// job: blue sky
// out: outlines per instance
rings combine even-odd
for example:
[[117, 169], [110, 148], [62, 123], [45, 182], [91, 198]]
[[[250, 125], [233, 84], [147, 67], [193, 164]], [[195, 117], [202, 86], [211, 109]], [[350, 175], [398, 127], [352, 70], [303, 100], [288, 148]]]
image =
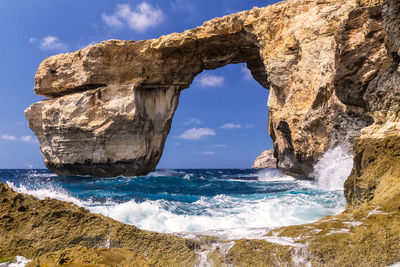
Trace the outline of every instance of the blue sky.
[[[277, 1], [215, 0], [129, 1], [70, 0], [66, 1], [42, 0], [14, 0], [0, 2], [0, 30], [2, 37], [0, 44], [2, 55], [0, 63], [0, 168], [43, 168], [44, 166], [37, 141], [32, 131], [28, 128], [23, 112], [26, 107], [44, 98], [33, 94], [34, 75], [41, 61], [47, 57], [59, 53], [73, 51], [103, 40], [112, 39], [140, 40], [154, 38], [174, 32], [181, 32], [195, 27], [210, 19], [258, 6], [265, 6]], [[267, 131], [267, 90], [253, 80], [244, 64], [237, 64], [211, 71], [206, 71], [197, 76], [191, 87], [182, 92], [179, 105], [172, 124], [171, 132], [167, 140], [165, 150], [158, 167], [163, 168], [249, 168], [260, 152], [273, 146]]]

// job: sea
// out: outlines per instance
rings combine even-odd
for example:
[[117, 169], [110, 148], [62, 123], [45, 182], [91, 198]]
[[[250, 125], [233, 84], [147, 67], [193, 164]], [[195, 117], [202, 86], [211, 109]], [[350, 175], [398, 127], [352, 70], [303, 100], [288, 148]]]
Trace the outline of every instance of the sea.
[[58, 176], [47, 170], [39, 169], [0, 169], [0, 182], [6, 183], [18, 192], [32, 195], [40, 199], [48, 197], [73, 203], [95, 213], [102, 214], [124, 223], [136, 226], [141, 229], [190, 237], [199, 234], [214, 235], [226, 240], [261, 237], [269, 230], [276, 227], [309, 223], [328, 215], [337, 214], [345, 209], [345, 201], [343, 193], [343, 184], [352, 169], [353, 159], [343, 148], [339, 147], [328, 151], [315, 167], [312, 180], [298, 180], [277, 169], [160, 169], [145, 176], [131, 177], [99, 178], [83, 176]]

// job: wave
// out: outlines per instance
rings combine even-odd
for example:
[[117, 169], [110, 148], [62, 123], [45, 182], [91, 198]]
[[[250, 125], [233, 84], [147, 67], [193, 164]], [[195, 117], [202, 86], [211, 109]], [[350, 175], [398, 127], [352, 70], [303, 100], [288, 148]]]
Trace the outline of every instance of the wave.
[[167, 169], [159, 169], [161, 170], [157, 170], [146, 175], [146, 177], [163, 177], [176, 176], [180, 176], [191, 175], [186, 173], [185, 172], [173, 170]]
[[[345, 166], [352, 157], [337, 149], [329, 152], [318, 162], [315, 172], [317, 182], [298, 181], [276, 169], [266, 169], [258, 172], [250, 170], [158, 170], [146, 176], [129, 179], [100, 179], [64, 180], [50, 179], [48, 174], [33, 174], [37, 179], [32, 180], [32, 175], [25, 180], [19, 178], [7, 183], [17, 192], [32, 195], [40, 199], [48, 197], [63, 201], [71, 202], [92, 212], [107, 216], [121, 222], [137, 226], [141, 229], [183, 235], [203, 234], [214, 235], [226, 239], [263, 236], [268, 229], [282, 226], [309, 223], [325, 216], [341, 212], [344, 207], [343, 192], [331, 191], [332, 188], [336, 189], [343, 181], [343, 169], [340, 173], [324, 172], [334, 158], [338, 166]], [[346, 162], [338, 163], [338, 158]]]
[[42, 171], [41, 172], [36, 170], [30, 170], [28, 173], [28, 178], [32, 179], [39, 178], [39, 177], [42, 178], [50, 178], [57, 177], [57, 175], [53, 173], [46, 173]]
[[296, 179], [291, 176], [285, 175], [281, 170], [277, 169], [265, 169], [260, 171], [256, 174], [258, 178], [258, 181], [266, 181], [270, 182], [277, 181], [293, 181]]
[[23, 267], [27, 265], [31, 260], [29, 260], [22, 256], [16, 256], [15, 258], [15, 262], [9, 263], [0, 263], [0, 267]]
[[18, 186], [14, 185], [14, 183], [10, 182], [5, 182], [16, 192], [31, 195], [43, 201], [46, 198], [50, 198], [58, 200], [72, 203], [81, 207], [89, 206], [95, 204], [91, 201], [84, 201], [74, 197], [69, 194], [63, 188], [49, 185], [42, 186], [44, 187], [29, 188], [21, 184]]
[[326, 190], [333, 190], [344, 191], [344, 184], [351, 172], [353, 165], [353, 156], [349, 154], [347, 149], [342, 146], [338, 146], [327, 151], [314, 167], [314, 171], [311, 175], [316, 181], [319, 188]]
[[310, 196], [302, 194], [289, 194], [284, 196], [258, 199], [246, 199], [220, 195], [210, 198], [204, 198], [191, 204], [194, 211], [204, 211], [200, 212], [179, 214], [180, 203], [162, 200], [138, 202], [133, 201], [117, 204], [87, 207], [90, 211], [104, 215], [125, 223], [134, 225], [142, 229], [167, 233], [187, 232], [208, 233], [213, 233], [222, 237], [226, 238], [234, 236], [239, 237], [254, 236], [254, 230], [259, 233], [261, 229], [307, 223], [315, 220], [326, 214], [333, 214], [342, 211], [341, 205], [334, 205], [329, 207], [319, 195]]
[[138, 202], [133, 200], [122, 203], [117, 203], [109, 200], [105, 203], [81, 200], [72, 196], [61, 188], [52, 186], [41, 188], [30, 189], [22, 185], [18, 186], [8, 183], [15, 191], [32, 195], [40, 199], [48, 197], [64, 201], [68, 201], [85, 208], [92, 212], [101, 214], [112, 218], [121, 222], [137, 226], [141, 229], [167, 233], [205, 233], [217, 235], [223, 238], [262, 236], [268, 228], [307, 223], [318, 219], [327, 214], [333, 214], [342, 211], [343, 206], [340, 202], [340, 196], [333, 194], [303, 194], [299, 193], [293, 194], [289, 193], [278, 196], [253, 195], [252, 197], [237, 197], [222, 195], [211, 197], [203, 197], [194, 203], [185, 203], [162, 200], [149, 200]]

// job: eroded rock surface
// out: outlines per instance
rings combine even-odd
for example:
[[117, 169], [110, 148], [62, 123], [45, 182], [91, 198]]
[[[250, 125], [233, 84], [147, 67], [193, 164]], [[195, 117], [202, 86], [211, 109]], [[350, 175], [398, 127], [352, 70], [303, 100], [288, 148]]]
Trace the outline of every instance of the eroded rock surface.
[[396, 199], [400, 197], [400, 94], [400, 2], [395, 0], [386, 0], [383, 8], [384, 24], [385, 28], [392, 42], [387, 44], [391, 50], [389, 64], [383, 67], [378, 76], [371, 82], [367, 88], [363, 98], [366, 104], [368, 113], [374, 118], [374, 124], [362, 130], [362, 136], [357, 139], [355, 146], [355, 158], [352, 172], [345, 184], [345, 194], [349, 205], [353, 207], [369, 203], [377, 205], [391, 199]]
[[312, 0], [290, 0], [266, 7], [254, 9], [211, 20], [194, 29], [140, 42], [112, 40], [89, 46], [76, 52], [51, 57], [42, 62], [35, 77], [35, 93], [52, 98], [32, 105], [25, 113], [30, 126], [38, 137], [46, 166], [56, 174], [84, 174], [97, 176], [138, 175], [154, 170], [161, 156], [181, 90], [189, 87], [195, 76], [204, 70], [214, 69], [233, 63], [246, 62], [255, 80], [269, 90], [269, 132], [273, 140], [278, 166], [294, 176], [306, 176], [312, 172], [314, 164], [328, 148], [344, 142], [352, 142], [353, 138], [360, 135], [360, 129], [372, 124], [373, 120], [367, 113], [363, 96], [369, 84], [378, 74], [382, 66], [389, 64], [387, 36], [382, 26], [381, 1], [333, 0], [320, 1]]
[[277, 163], [277, 159], [274, 156], [274, 150], [273, 149], [269, 150], [263, 151], [261, 155], [256, 158], [252, 167], [253, 169], [272, 168], [276, 168]]
[[[198, 260], [194, 250], [198, 246], [195, 240], [182, 239], [171, 235], [161, 234], [140, 230], [133, 226], [126, 225], [103, 216], [89, 213], [88, 211], [73, 204], [52, 199], [39, 200], [31, 196], [16, 193], [0, 182], [0, 256], [15, 256], [20, 255], [30, 259], [49, 253], [32, 262], [29, 266], [56, 266], [64, 264], [83, 263], [97, 265], [103, 260], [104, 265], [113, 258], [116, 263], [121, 262], [121, 266], [143, 266], [139, 263], [145, 263], [151, 266], [191, 266]], [[101, 249], [111, 249], [108, 253]], [[126, 260], [128, 265], [122, 265]], [[72, 251], [68, 248], [76, 248]], [[56, 251], [63, 251], [61, 254]]]

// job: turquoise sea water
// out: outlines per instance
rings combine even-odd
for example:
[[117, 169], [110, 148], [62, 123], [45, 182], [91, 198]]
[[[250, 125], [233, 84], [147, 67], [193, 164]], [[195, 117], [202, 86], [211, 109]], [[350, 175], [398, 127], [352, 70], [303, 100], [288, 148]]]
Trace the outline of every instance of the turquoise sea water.
[[19, 192], [31, 194], [41, 199], [48, 197], [72, 202], [93, 212], [105, 215], [122, 222], [134, 225], [142, 229], [184, 235], [189, 235], [198, 233], [213, 234], [227, 238], [233, 238], [257, 236], [274, 227], [312, 222], [329, 214], [335, 214], [343, 210], [345, 203], [342, 191], [324, 187], [316, 181], [300, 181], [286, 175], [275, 169], [256, 170], [246, 169], [195, 169], [191, 170], [158, 170], [146, 176], [134, 177], [101, 178], [85, 177], [59, 177], [46, 170], [0, 170], [0, 182], [7, 183]]

